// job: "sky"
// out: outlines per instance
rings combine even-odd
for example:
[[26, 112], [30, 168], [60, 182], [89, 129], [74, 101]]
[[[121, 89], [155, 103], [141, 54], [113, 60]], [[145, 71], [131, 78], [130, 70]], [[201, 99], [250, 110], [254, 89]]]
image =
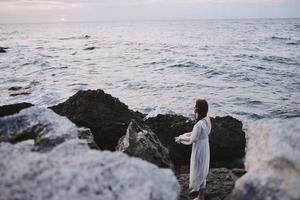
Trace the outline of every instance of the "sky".
[[23, 23], [58, 22], [81, 21], [121, 21], [144, 20], [174, 20], [197, 19], [211, 19], [254, 18], [300, 18], [300, 0], [59, 0], [0, 0], [0, 23]]

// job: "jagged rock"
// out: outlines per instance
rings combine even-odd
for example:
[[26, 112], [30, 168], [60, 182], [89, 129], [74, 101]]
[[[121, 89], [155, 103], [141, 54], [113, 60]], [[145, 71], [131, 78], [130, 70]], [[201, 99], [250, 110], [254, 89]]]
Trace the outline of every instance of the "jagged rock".
[[86, 140], [88, 144], [91, 149], [99, 149], [98, 145], [95, 143], [94, 138], [90, 129], [85, 127], [80, 127], [77, 129], [78, 133], [78, 138], [80, 139], [84, 139]]
[[[231, 170], [224, 168], [211, 168], [209, 172], [207, 180], [207, 187], [205, 193], [205, 199], [208, 200], [222, 200], [229, 196], [231, 192], [234, 187], [235, 179], [233, 175]], [[179, 174], [178, 173], [177, 178], [181, 186], [180, 200], [188, 200], [190, 199], [189, 192], [189, 176], [188, 172], [183, 174]]]
[[153, 131], [158, 137], [164, 146], [168, 148], [171, 159], [175, 166], [189, 164], [191, 151], [191, 146], [181, 145], [175, 143], [174, 138], [184, 133], [189, 132], [193, 129], [194, 122], [188, 118], [178, 115], [168, 115], [170, 114], [164, 115], [160, 114], [155, 117], [148, 118], [145, 122]]
[[146, 126], [141, 122], [135, 121], [137, 120], [132, 120], [127, 129], [126, 135], [121, 138], [117, 147], [116, 146], [116, 150], [123, 152], [131, 156], [138, 157], [142, 159], [152, 163], [160, 167], [165, 168], [169, 168], [173, 169], [174, 168], [169, 156], [167, 148], [163, 146], [155, 134]]
[[33, 104], [29, 103], [28, 103], [22, 102], [24, 103], [19, 103], [15, 104], [7, 105], [0, 106], [0, 117], [2, 117], [15, 114], [19, 112], [20, 110], [33, 106]]
[[236, 182], [235, 189], [229, 199], [244, 200], [258, 200], [262, 199], [283, 200], [294, 200], [299, 199], [300, 195], [300, 131], [299, 117], [293, 119], [286, 119], [264, 120], [256, 122], [254, 125], [250, 125], [249, 132], [249, 138], [247, 146], [246, 161], [245, 163], [247, 171], [245, 175]]
[[[101, 90], [89, 90], [87, 91], [79, 91], [65, 102], [51, 108], [57, 113], [67, 117], [78, 126], [82, 126], [90, 128], [94, 136], [95, 141], [101, 149], [114, 150], [118, 143], [118, 140], [124, 135], [131, 119], [140, 119], [145, 116], [140, 113], [132, 111], [122, 102]], [[212, 118], [212, 132], [210, 136], [211, 158], [211, 167], [243, 167], [241, 163], [235, 161], [244, 157], [245, 151], [245, 142], [246, 144], [245, 134], [242, 129], [242, 123], [234, 118], [228, 116], [226, 117], [220, 117]], [[191, 146], [179, 145], [174, 142], [174, 137], [192, 130], [194, 122], [188, 118], [176, 115], [158, 115], [157, 117], [149, 118], [145, 122], [153, 131], [156, 134], [163, 145], [168, 148], [171, 159], [175, 166], [180, 165], [185, 165], [189, 163], [190, 159]]]
[[168, 169], [161, 169], [154, 165], [136, 158], [130, 158], [124, 154], [114, 152], [90, 150], [85, 141], [74, 139], [65, 142], [53, 148], [50, 152], [42, 153], [31, 151], [32, 144], [28, 141], [14, 145], [7, 143], [0, 143], [0, 178], [0, 200], [8, 199], [41, 200], [74, 199], [79, 200], [126, 200], [130, 199], [147, 200], [176, 200], [179, 192], [179, 185], [172, 171]]
[[67, 101], [56, 106], [49, 107], [59, 114], [67, 117], [78, 126], [82, 126], [90, 128], [94, 136], [95, 141], [100, 148], [113, 151], [117, 145], [119, 140], [126, 132], [126, 130], [132, 118], [133, 119], [138, 118], [139, 113], [134, 112], [128, 109], [128, 106], [121, 102], [117, 99], [106, 93], [102, 90], [90, 90], [86, 91], [80, 91], [68, 99]]
[[30, 139], [34, 139], [38, 151], [46, 151], [63, 142], [67, 140], [77, 138], [77, 130], [76, 126], [67, 119], [56, 114], [53, 111], [46, 108], [36, 107], [35, 106], [23, 110], [16, 114], [0, 118], [0, 142], [6, 142], [17, 143], [26, 140]]
[[[242, 164], [238, 163], [236, 160], [244, 157], [245, 153], [245, 147], [246, 143], [245, 134], [242, 128], [242, 123], [236, 119], [229, 116], [221, 117], [211, 118], [212, 124], [212, 129], [211, 133], [209, 137], [210, 142], [211, 158], [211, 167], [227, 167], [231, 168], [236, 167], [242, 167]], [[177, 166], [189, 164], [190, 160], [191, 146], [187, 146], [175, 143], [174, 138], [179, 135], [191, 131], [195, 122], [186, 117], [175, 115], [159, 115], [155, 117], [150, 118], [145, 121], [148, 126], [156, 133], [162, 144], [168, 147], [171, 158], [176, 167]]]

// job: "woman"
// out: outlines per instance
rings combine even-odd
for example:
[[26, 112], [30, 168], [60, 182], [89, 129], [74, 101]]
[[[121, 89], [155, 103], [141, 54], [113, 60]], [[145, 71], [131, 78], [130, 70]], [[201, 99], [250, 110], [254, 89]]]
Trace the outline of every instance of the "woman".
[[206, 180], [208, 173], [209, 169], [210, 155], [209, 144], [209, 140], [208, 136], [211, 130], [211, 124], [210, 119], [207, 115], [208, 111], [208, 104], [206, 100], [202, 99], [198, 99], [196, 102], [194, 113], [195, 111], [195, 117], [197, 122], [194, 126], [192, 132], [186, 133], [175, 138], [175, 142], [187, 145], [193, 144], [192, 149], [190, 165], [190, 180], [189, 185], [190, 189], [192, 189], [191, 193], [197, 192], [198, 195], [196, 199], [200, 200], [204, 200], [204, 191], [206, 187]]

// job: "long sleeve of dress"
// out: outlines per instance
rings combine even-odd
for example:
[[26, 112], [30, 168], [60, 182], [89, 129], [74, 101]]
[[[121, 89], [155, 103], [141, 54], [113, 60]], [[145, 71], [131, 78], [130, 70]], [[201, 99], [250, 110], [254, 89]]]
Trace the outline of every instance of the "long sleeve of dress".
[[179, 136], [179, 137], [181, 141], [179, 142], [186, 145], [190, 145], [199, 139], [199, 134], [200, 130], [198, 130], [202, 127], [199, 127], [199, 124], [195, 124], [191, 133], [187, 133]]

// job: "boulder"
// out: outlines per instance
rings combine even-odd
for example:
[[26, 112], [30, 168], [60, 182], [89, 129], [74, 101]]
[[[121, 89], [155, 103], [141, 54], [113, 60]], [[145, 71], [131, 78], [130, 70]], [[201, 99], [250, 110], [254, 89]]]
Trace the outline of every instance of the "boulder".
[[36, 146], [36, 150], [41, 151], [47, 151], [51, 149], [58, 144], [71, 139], [77, 138], [77, 129], [75, 125], [66, 118], [58, 115], [53, 112], [53, 111], [46, 108], [36, 107], [35, 106], [23, 110], [16, 114], [0, 118], [0, 142], [4, 142], [17, 143], [26, 140], [30, 139], [34, 139]]
[[[244, 131], [242, 129], [242, 123], [236, 119], [229, 116], [221, 117], [211, 118], [212, 126], [212, 130], [209, 138], [211, 154], [211, 167], [226, 167], [231, 168], [244, 166], [240, 163], [236, 160], [243, 158], [245, 154], [245, 150], [246, 140]], [[148, 119], [144, 122], [155, 132], [162, 143], [164, 145], [169, 149], [170, 156], [175, 166], [185, 165], [189, 164], [190, 160], [191, 146], [184, 145], [175, 143], [174, 138], [181, 134], [191, 131], [195, 122], [186, 117], [175, 115], [159, 115]]]
[[245, 152], [246, 140], [245, 133], [243, 130], [243, 126], [242, 122], [230, 116], [221, 117], [211, 118], [212, 126], [210, 137], [209, 135], [211, 152], [212, 159], [221, 160], [232, 160], [242, 158], [245, 156]]
[[295, 118], [291, 119], [283, 119], [263, 120], [255, 122], [255, 124], [249, 126], [249, 138], [247, 147], [246, 160], [245, 164], [247, 171], [245, 175], [237, 181], [230, 199], [245, 200], [258, 200], [262, 199], [285, 200], [294, 200], [299, 199], [300, 195], [300, 131], [300, 127], [299, 118]]
[[121, 102], [117, 99], [106, 93], [102, 90], [89, 90], [85, 91], [80, 91], [78, 92], [63, 103], [57, 105], [50, 108], [54, 110], [58, 114], [65, 116], [78, 126], [83, 126], [91, 129], [94, 137], [95, 141], [100, 148], [104, 150], [109, 150], [113, 151], [117, 145], [119, 140], [126, 132], [126, 130], [131, 120], [137, 118], [140, 114], [136, 112], [131, 111], [128, 106]]
[[155, 117], [148, 118], [145, 122], [153, 131], [158, 137], [164, 146], [168, 148], [171, 159], [175, 166], [189, 164], [191, 151], [191, 146], [182, 145], [175, 143], [174, 138], [184, 133], [189, 132], [193, 129], [194, 122], [188, 118], [178, 115], [169, 115], [171, 114], [164, 115], [160, 114]]
[[60, 144], [48, 152], [43, 153], [31, 151], [33, 144], [28, 141], [20, 143], [14, 145], [9, 143], [0, 143], [0, 177], [0, 188], [1, 194], [0, 199], [11, 199], [50, 200], [65, 199], [88, 200], [126, 200], [130, 199], [149, 200], [176, 200], [180, 189], [177, 181], [172, 171], [168, 169], [161, 169], [154, 165], [142, 160], [135, 158], [131, 158], [122, 153], [115, 152], [90, 150], [85, 141], [74, 139]]
[[[131, 110], [122, 102], [101, 90], [90, 90], [78, 92], [63, 103], [57, 105], [50, 108], [59, 114], [67, 117], [78, 126], [83, 126], [91, 129], [95, 141], [100, 149], [114, 151], [120, 138], [126, 134], [126, 130], [131, 120], [136, 118], [139, 122], [145, 115]], [[227, 117], [221, 117], [211, 118], [213, 128], [210, 136], [211, 158], [211, 167], [227, 167], [231, 168], [238, 167], [243, 167], [242, 163], [237, 162], [237, 160], [243, 158], [245, 153], [245, 142], [246, 144], [245, 134], [242, 129], [242, 123], [228, 115]], [[161, 142], [169, 151], [170, 157], [175, 166], [177, 166], [189, 164], [190, 160], [191, 146], [180, 145], [175, 143], [174, 138], [179, 135], [191, 131], [195, 122], [183, 116], [175, 115], [158, 115], [158, 116], [146, 119], [145, 124], [149, 126], [158, 137]]]
[[117, 147], [116, 148], [117, 151], [123, 152], [131, 156], [138, 157], [142, 159], [152, 163], [160, 167], [165, 168], [169, 168], [173, 169], [173, 165], [171, 161], [169, 156], [168, 149], [163, 146], [155, 134], [146, 126], [141, 122], [136, 121], [138, 120], [132, 120], [127, 129], [126, 135], [121, 138]]
[[33, 104], [24, 102], [22, 103], [21, 103], [6, 105], [0, 106], [0, 117], [2, 117], [15, 114], [19, 112], [20, 110], [33, 106]]

